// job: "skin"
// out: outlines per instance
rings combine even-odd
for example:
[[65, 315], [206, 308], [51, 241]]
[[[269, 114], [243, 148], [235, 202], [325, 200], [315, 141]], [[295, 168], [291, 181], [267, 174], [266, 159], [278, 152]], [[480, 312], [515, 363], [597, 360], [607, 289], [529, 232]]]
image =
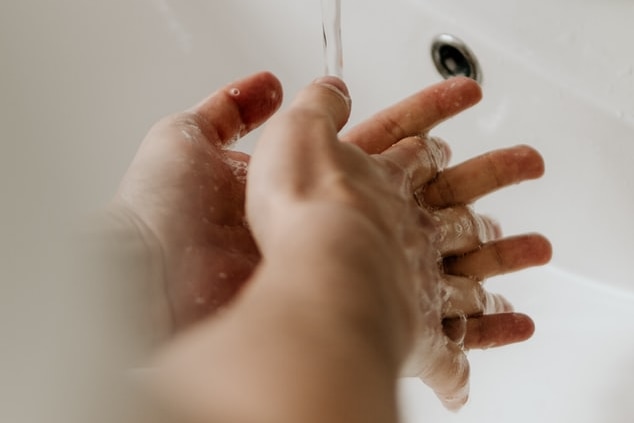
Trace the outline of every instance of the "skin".
[[[433, 126], [478, 102], [481, 95], [478, 85], [465, 78], [434, 85], [377, 114], [339, 138], [338, 134], [348, 119], [350, 105], [345, 86], [337, 79], [326, 79], [303, 90], [291, 108], [268, 124], [248, 171], [249, 193], [246, 189], [248, 155], [228, 149], [232, 141], [266, 121], [279, 107], [282, 96], [281, 85], [272, 74], [261, 73], [226, 86], [190, 110], [161, 120], [148, 134], [123, 181], [114, 205], [160, 254], [159, 264], [169, 306], [166, 333], [183, 335], [168, 345], [160, 360], [173, 385], [190, 394], [186, 399], [172, 388], [164, 395], [184, 413], [197, 418], [226, 417], [239, 422], [232, 410], [258, 410], [281, 421], [302, 417], [304, 398], [321, 398], [320, 385], [326, 390], [345, 369], [332, 365], [344, 357], [359, 357], [356, 375], [377, 374], [368, 384], [349, 386], [341, 392], [359, 392], [358, 398], [375, 398], [378, 413], [363, 416], [391, 421], [395, 414], [393, 395], [395, 375], [404, 372], [422, 377], [451, 409], [467, 401], [468, 363], [462, 349], [505, 345], [529, 338], [534, 329], [528, 316], [510, 312], [510, 303], [483, 290], [482, 279], [547, 262], [551, 255], [549, 242], [538, 234], [502, 239], [497, 225], [467, 207], [472, 201], [505, 186], [542, 175], [544, 163], [538, 153], [526, 146], [497, 151], [445, 170], [451, 152], [445, 143], [426, 135]], [[268, 405], [262, 400], [244, 407], [245, 392], [206, 385], [210, 381], [194, 375], [217, 370], [236, 380], [256, 373], [280, 379], [279, 392], [271, 392]], [[324, 347], [308, 335], [326, 330], [337, 361], [315, 356], [309, 369], [290, 354], [272, 376], [265, 371], [281, 351], [300, 351], [309, 358]], [[262, 333], [275, 334], [277, 349], [250, 356]], [[293, 368], [311, 382], [312, 393], [281, 376]], [[227, 407], [205, 408], [205, 399], [194, 393], [214, 391]], [[289, 404], [288, 394], [298, 391], [297, 406], [281, 416], [271, 404]], [[271, 387], [250, 383], [254, 398]], [[455, 233], [456, 222], [463, 222], [461, 234]], [[228, 363], [222, 370], [209, 363]], [[235, 369], [234, 362], [251, 363]]]

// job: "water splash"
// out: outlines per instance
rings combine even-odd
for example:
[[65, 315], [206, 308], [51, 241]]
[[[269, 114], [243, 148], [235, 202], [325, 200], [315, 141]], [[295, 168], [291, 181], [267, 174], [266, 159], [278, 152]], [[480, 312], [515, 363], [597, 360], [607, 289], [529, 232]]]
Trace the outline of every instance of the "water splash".
[[343, 54], [341, 34], [341, 0], [322, 0], [322, 24], [324, 44], [325, 72], [326, 75], [332, 75], [343, 79]]

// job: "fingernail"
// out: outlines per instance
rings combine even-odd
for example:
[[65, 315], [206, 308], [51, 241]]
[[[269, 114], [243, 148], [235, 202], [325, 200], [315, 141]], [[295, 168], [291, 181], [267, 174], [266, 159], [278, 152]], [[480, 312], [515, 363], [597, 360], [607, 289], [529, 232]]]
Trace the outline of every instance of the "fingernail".
[[348, 89], [346, 85], [343, 80], [337, 77], [333, 76], [325, 76], [317, 79], [312, 82], [315, 84], [320, 85], [326, 88], [331, 90], [339, 95], [349, 106], [351, 101]]

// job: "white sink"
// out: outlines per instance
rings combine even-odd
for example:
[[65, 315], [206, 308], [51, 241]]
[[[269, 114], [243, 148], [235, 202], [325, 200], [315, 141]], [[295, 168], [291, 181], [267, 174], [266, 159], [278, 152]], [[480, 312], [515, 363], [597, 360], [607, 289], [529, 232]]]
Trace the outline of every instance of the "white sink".
[[438, 128], [435, 132], [451, 142], [457, 161], [486, 150], [522, 143], [533, 145], [543, 153], [548, 168], [544, 179], [501, 192], [480, 203], [479, 210], [497, 216], [508, 233], [539, 231], [551, 238], [555, 252], [551, 266], [488, 282], [491, 289], [505, 293], [519, 309], [533, 315], [538, 329], [532, 341], [504, 349], [472, 353], [472, 399], [462, 412], [452, 416], [441, 408], [426, 388], [412, 380], [402, 384], [405, 421], [468, 422], [629, 422], [634, 420], [631, 396], [634, 391], [634, 282], [629, 266], [634, 250], [634, 134], [634, 56], [629, 45], [634, 33], [628, 23], [634, 18], [634, 4], [627, 2], [556, 2], [411, 0], [403, 2], [344, 2], [344, 33], [346, 72], [359, 116], [438, 77], [427, 52], [432, 38], [441, 32], [460, 36], [477, 55], [484, 75], [484, 101], [474, 109]]
[[[476, 54], [484, 71], [484, 102], [434, 131], [452, 144], [456, 161], [491, 149], [523, 143], [538, 147], [547, 161], [547, 175], [542, 180], [499, 192], [477, 206], [500, 220], [509, 234], [539, 230], [552, 240], [555, 252], [551, 266], [489, 281], [489, 287], [507, 295], [519, 310], [533, 315], [538, 329], [532, 341], [503, 349], [473, 353], [472, 400], [458, 415], [444, 411], [427, 388], [415, 380], [403, 382], [404, 421], [467, 422], [634, 422], [634, 282], [629, 269], [634, 253], [634, 55], [632, 51], [634, 3], [625, 1], [395, 0], [343, 0], [344, 72], [354, 100], [353, 123], [439, 78], [428, 53], [433, 36], [447, 32], [462, 38]], [[110, 196], [148, 126], [162, 115], [182, 109], [231, 79], [264, 69], [272, 70], [283, 82], [288, 98], [322, 71], [320, 0], [255, 0], [155, 0], [92, 2], [73, 1], [61, 2], [12, 2], [0, 14], [0, 46], [3, 58], [1, 117], [3, 137], [24, 137], [22, 145], [11, 144], [13, 157], [25, 158], [44, 173], [57, 175], [38, 181], [37, 190], [56, 193], [59, 202], [72, 201], [87, 210]], [[76, 177], [87, 170], [96, 175], [98, 180]], [[50, 214], [62, 209], [54, 202], [48, 204]], [[254, 138], [250, 136], [241, 146], [248, 150]], [[36, 147], [41, 155], [28, 155]], [[32, 105], [41, 113], [34, 118]]]

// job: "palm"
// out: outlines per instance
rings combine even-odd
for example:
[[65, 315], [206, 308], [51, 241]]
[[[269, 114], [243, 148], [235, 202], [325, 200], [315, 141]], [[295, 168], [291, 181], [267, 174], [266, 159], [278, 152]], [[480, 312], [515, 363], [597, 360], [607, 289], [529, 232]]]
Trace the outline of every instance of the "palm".
[[193, 165], [176, 178], [181, 180], [181, 189], [176, 198], [166, 199], [166, 207], [173, 212], [173, 216], [165, 216], [175, 228], [170, 233], [172, 238], [163, 243], [164, 249], [169, 247], [167, 269], [168, 287], [177, 325], [196, 321], [228, 302], [249, 277], [259, 260], [259, 252], [245, 221], [245, 181], [246, 157], [214, 147], [205, 139], [200, 144], [209, 151], [202, 154], [195, 154], [191, 159]]

